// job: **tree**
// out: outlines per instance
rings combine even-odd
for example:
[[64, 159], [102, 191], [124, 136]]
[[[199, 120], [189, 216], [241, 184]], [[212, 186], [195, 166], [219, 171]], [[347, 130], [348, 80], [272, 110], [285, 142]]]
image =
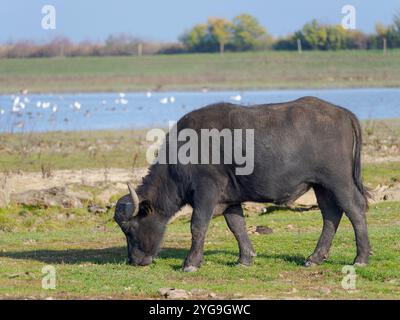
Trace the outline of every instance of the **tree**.
[[325, 48], [329, 50], [335, 50], [344, 49], [346, 44], [346, 38], [347, 34], [345, 29], [340, 25], [336, 25], [334, 26], [329, 26], [325, 27], [327, 31], [327, 35], [326, 44]]
[[218, 44], [219, 46], [219, 50], [221, 54], [224, 52], [225, 46], [231, 39], [232, 23], [225, 19], [221, 18], [209, 18], [208, 21], [208, 30], [212, 41]]
[[301, 31], [296, 33], [300, 39], [304, 42], [303, 46], [304, 45], [306, 49], [326, 49], [327, 37], [328, 36], [326, 28], [323, 26], [319, 25], [318, 21], [314, 19], [309, 23], [305, 24]]
[[272, 42], [271, 38], [255, 18], [245, 13], [234, 18], [232, 22], [222, 18], [209, 18], [206, 24], [199, 24], [195, 26], [190, 30], [186, 32], [180, 37], [180, 41], [184, 44], [187, 49], [192, 52], [211, 52], [219, 50], [220, 53], [224, 53], [225, 49], [241, 51], [248, 50], [252, 50], [260, 48], [264, 48]]
[[[380, 23], [376, 23], [376, 35], [374, 40], [373, 38], [373, 47], [376, 48], [382, 48], [383, 39], [386, 39], [388, 48], [393, 48], [400, 47], [400, 29], [397, 30], [396, 19], [397, 18], [395, 15], [395, 20], [393, 25], [385, 26]], [[399, 22], [400, 24], [400, 19]]]
[[233, 44], [236, 50], [241, 51], [249, 50], [253, 50], [260, 47], [264, 44], [271, 42], [271, 37], [267, 33], [265, 29], [260, 25], [257, 19], [247, 14], [241, 14], [233, 19]]
[[139, 44], [143, 42], [142, 40], [136, 37], [126, 33], [122, 33], [118, 34], [113, 34], [108, 36], [105, 42], [105, 47], [107, 54], [112, 55], [132, 55], [137, 54]]
[[189, 51], [196, 52], [205, 52], [209, 51], [209, 47], [210, 45], [208, 37], [208, 26], [205, 24], [198, 24], [188, 31], [181, 36], [180, 41], [187, 47]]

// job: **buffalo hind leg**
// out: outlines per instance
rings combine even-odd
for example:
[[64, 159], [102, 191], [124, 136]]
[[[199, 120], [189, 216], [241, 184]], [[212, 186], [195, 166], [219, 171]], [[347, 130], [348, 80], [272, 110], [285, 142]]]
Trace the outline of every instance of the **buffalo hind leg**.
[[228, 207], [224, 212], [224, 216], [228, 226], [231, 231], [234, 235], [238, 243], [239, 249], [239, 258], [238, 263], [247, 266], [251, 265], [256, 254], [248, 235], [246, 227], [245, 219], [243, 214], [243, 210], [240, 204]]
[[349, 187], [338, 188], [333, 191], [340, 207], [341, 207], [350, 221], [353, 227], [355, 235], [357, 250], [357, 255], [353, 263], [358, 266], [362, 266], [368, 264], [369, 256], [371, 253], [371, 249], [368, 234], [366, 216], [367, 204], [366, 200], [354, 184], [351, 184]]
[[306, 260], [305, 265], [308, 267], [316, 264], [320, 264], [325, 261], [328, 256], [331, 245], [341, 219], [344, 212], [340, 208], [336, 203], [334, 198], [330, 192], [320, 186], [315, 186], [314, 189], [317, 198], [318, 204], [322, 214], [323, 220], [323, 227], [321, 235], [319, 239], [316, 247], [312, 255]]

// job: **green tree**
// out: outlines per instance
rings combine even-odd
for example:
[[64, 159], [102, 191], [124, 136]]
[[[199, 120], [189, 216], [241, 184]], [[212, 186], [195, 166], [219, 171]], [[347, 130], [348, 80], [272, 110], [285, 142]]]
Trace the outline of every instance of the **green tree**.
[[198, 52], [204, 52], [208, 51], [210, 43], [208, 42], [210, 42], [208, 38], [208, 26], [205, 24], [199, 24], [195, 26], [192, 29], [187, 32], [185, 32], [182, 37], [181, 35], [180, 41], [187, 47], [189, 51]]
[[[382, 47], [383, 43], [383, 39], [386, 39], [388, 48], [396, 48], [400, 47], [400, 28], [398, 29], [397, 30], [396, 19], [397, 18], [395, 15], [395, 20], [393, 25], [387, 26], [382, 25], [381, 23], [377, 23], [376, 26], [376, 35], [374, 40], [373, 38], [373, 47], [377, 49]], [[398, 22], [400, 26], [400, 19]]]
[[319, 24], [317, 20], [313, 19], [310, 23], [305, 24], [302, 30], [299, 32], [297, 34], [304, 44], [305, 48], [312, 49], [326, 49], [327, 40], [328, 34], [326, 27]]
[[345, 29], [340, 25], [337, 25], [333, 26], [329, 26], [325, 27], [327, 32], [327, 35], [326, 44], [325, 48], [329, 50], [335, 50], [344, 49], [345, 47], [347, 34]]
[[219, 50], [221, 54], [223, 53], [225, 49], [225, 45], [231, 40], [232, 36], [232, 23], [229, 21], [225, 19], [221, 18], [209, 18], [208, 21], [208, 28], [209, 34], [211, 38], [211, 41], [216, 43], [219, 47]]
[[271, 37], [267, 33], [265, 29], [260, 25], [257, 19], [250, 15], [246, 14], [241, 14], [233, 19], [233, 44], [236, 50], [240, 51], [251, 50], [255, 49], [271, 42]]

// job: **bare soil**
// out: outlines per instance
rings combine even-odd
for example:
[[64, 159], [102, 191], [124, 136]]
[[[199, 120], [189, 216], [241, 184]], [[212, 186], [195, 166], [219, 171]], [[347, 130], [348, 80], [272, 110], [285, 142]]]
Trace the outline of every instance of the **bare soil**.
[[[112, 168], [108, 169], [61, 170], [54, 170], [50, 177], [43, 178], [42, 173], [38, 172], [14, 173], [0, 174], [0, 203], [7, 204], [17, 195], [32, 191], [38, 191], [51, 189], [56, 187], [70, 189], [77, 193], [79, 199], [79, 192], [83, 193], [81, 198], [87, 198], [87, 188], [91, 188], [96, 191], [96, 197], [101, 203], [105, 204], [109, 203], [110, 198], [116, 195], [123, 193], [126, 189], [126, 183], [131, 182], [138, 185], [147, 172], [147, 168], [127, 169]], [[392, 201], [400, 201], [400, 183], [396, 183], [389, 186], [379, 185], [371, 192], [373, 196], [372, 201], [377, 202], [389, 200]], [[311, 190], [295, 201], [295, 205], [307, 208], [315, 207], [317, 204], [314, 192]], [[261, 212], [263, 208], [263, 204], [253, 204], [249, 203], [245, 206]], [[374, 163], [380, 163], [381, 159], [374, 159]], [[185, 207], [184, 211], [185, 213], [190, 209]], [[386, 162], [392, 159], [385, 159]]]

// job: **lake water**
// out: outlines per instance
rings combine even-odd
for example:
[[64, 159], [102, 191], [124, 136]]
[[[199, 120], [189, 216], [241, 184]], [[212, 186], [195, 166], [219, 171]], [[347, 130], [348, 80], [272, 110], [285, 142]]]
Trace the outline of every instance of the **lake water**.
[[190, 111], [212, 103], [224, 101], [238, 103], [245, 105], [282, 102], [296, 99], [303, 96], [315, 96], [344, 107], [352, 111], [361, 119], [400, 118], [400, 89], [336, 89], [334, 90], [282, 90], [260, 91], [229, 91], [207, 92], [162, 92], [152, 93], [140, 92], [120, 94], [116, 93], [45, 94], [0, 95], [0, 132], [21, 132], [66, 130], [132, 129], [139, 128], [166, 127], [169, 121], [176, 121], [185, 114]]

